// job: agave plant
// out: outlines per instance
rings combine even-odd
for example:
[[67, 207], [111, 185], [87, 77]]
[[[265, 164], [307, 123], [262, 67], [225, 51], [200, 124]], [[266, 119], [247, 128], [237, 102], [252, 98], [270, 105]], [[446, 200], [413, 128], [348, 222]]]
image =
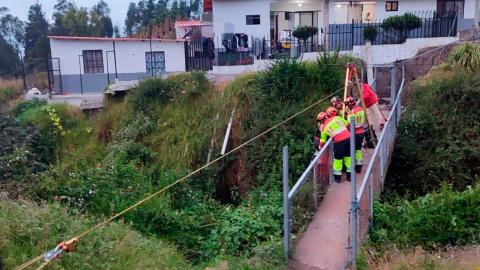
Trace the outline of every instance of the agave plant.
[[466, 42], [461, 45], [455, 47], [450, 54], [448, 58], [448, 64], [465, 69], [469, 72], [473, 73], [477, 73], [480, 69], [480, 47], [479, 45]]

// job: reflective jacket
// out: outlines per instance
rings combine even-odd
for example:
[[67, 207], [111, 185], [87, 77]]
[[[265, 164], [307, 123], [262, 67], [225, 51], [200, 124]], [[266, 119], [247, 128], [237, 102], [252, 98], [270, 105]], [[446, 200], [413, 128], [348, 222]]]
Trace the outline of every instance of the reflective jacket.
[[334, 142], [334, 143], [339, 142], [346, 139], [350, 137], [350, 134], [347, 128], [348, 124], [346, 120], [338, 116], [334, 117], [332, 117], [325, 120], [326, 121], [322, 124], [320, 128], [321, 134], [320, 145], [323, 146], [326, 142], [328, 138], [328, 137], [332, 137]]
[[348, 121], [352, 115], [353, 116], [355, 117], [355, 134], [360, 134], [364, 133], [365, 121], [365, 113], [363, 109], [360, 106], [356, 105], [350, 111], [348, 115]]

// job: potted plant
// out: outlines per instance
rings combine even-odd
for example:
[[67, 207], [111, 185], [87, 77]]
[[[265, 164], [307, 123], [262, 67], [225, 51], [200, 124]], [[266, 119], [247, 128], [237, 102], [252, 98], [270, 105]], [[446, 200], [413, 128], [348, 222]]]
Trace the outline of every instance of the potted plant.
[[365, 28], [364, 27], [363, 34], [364, 41], [369, 41], [372, 43], [374, 43], [376, 40], [378, 33], [377, 27], [369, 26]]

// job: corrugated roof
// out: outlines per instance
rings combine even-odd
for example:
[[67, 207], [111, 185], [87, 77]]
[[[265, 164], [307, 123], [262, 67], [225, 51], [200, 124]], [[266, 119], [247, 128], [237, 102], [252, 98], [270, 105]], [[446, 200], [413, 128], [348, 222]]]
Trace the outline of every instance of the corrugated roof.
[[176, 21], [175, 24], [176, 27], [189, 27], [200, 26], [198, 27], [205, 26], [213, 26], [213, 24], [202, 23], [201, 21]]
[[[53, 39], [74, 40], [86, 40], [107, 41], [150, 41], [150, 39], [146, 38], [111, 38], [91, 37], [85, 37], [65, 36], [48, 36], [48, 38]], [[185, 40], [181, 39], [156, 39], [152, 38], [151, 40], [153, 41], [168, 42], [185, 42]]]

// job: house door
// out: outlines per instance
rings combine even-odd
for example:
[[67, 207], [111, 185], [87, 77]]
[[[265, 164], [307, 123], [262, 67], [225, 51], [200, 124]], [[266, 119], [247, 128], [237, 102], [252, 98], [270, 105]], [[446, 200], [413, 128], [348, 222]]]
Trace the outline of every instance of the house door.
[[464, 18], [464, 10], [465, 0], [437, 0], [437, 12], [441, 14], [450, 11], [456, 10], [457, 12], [458, 18]]

